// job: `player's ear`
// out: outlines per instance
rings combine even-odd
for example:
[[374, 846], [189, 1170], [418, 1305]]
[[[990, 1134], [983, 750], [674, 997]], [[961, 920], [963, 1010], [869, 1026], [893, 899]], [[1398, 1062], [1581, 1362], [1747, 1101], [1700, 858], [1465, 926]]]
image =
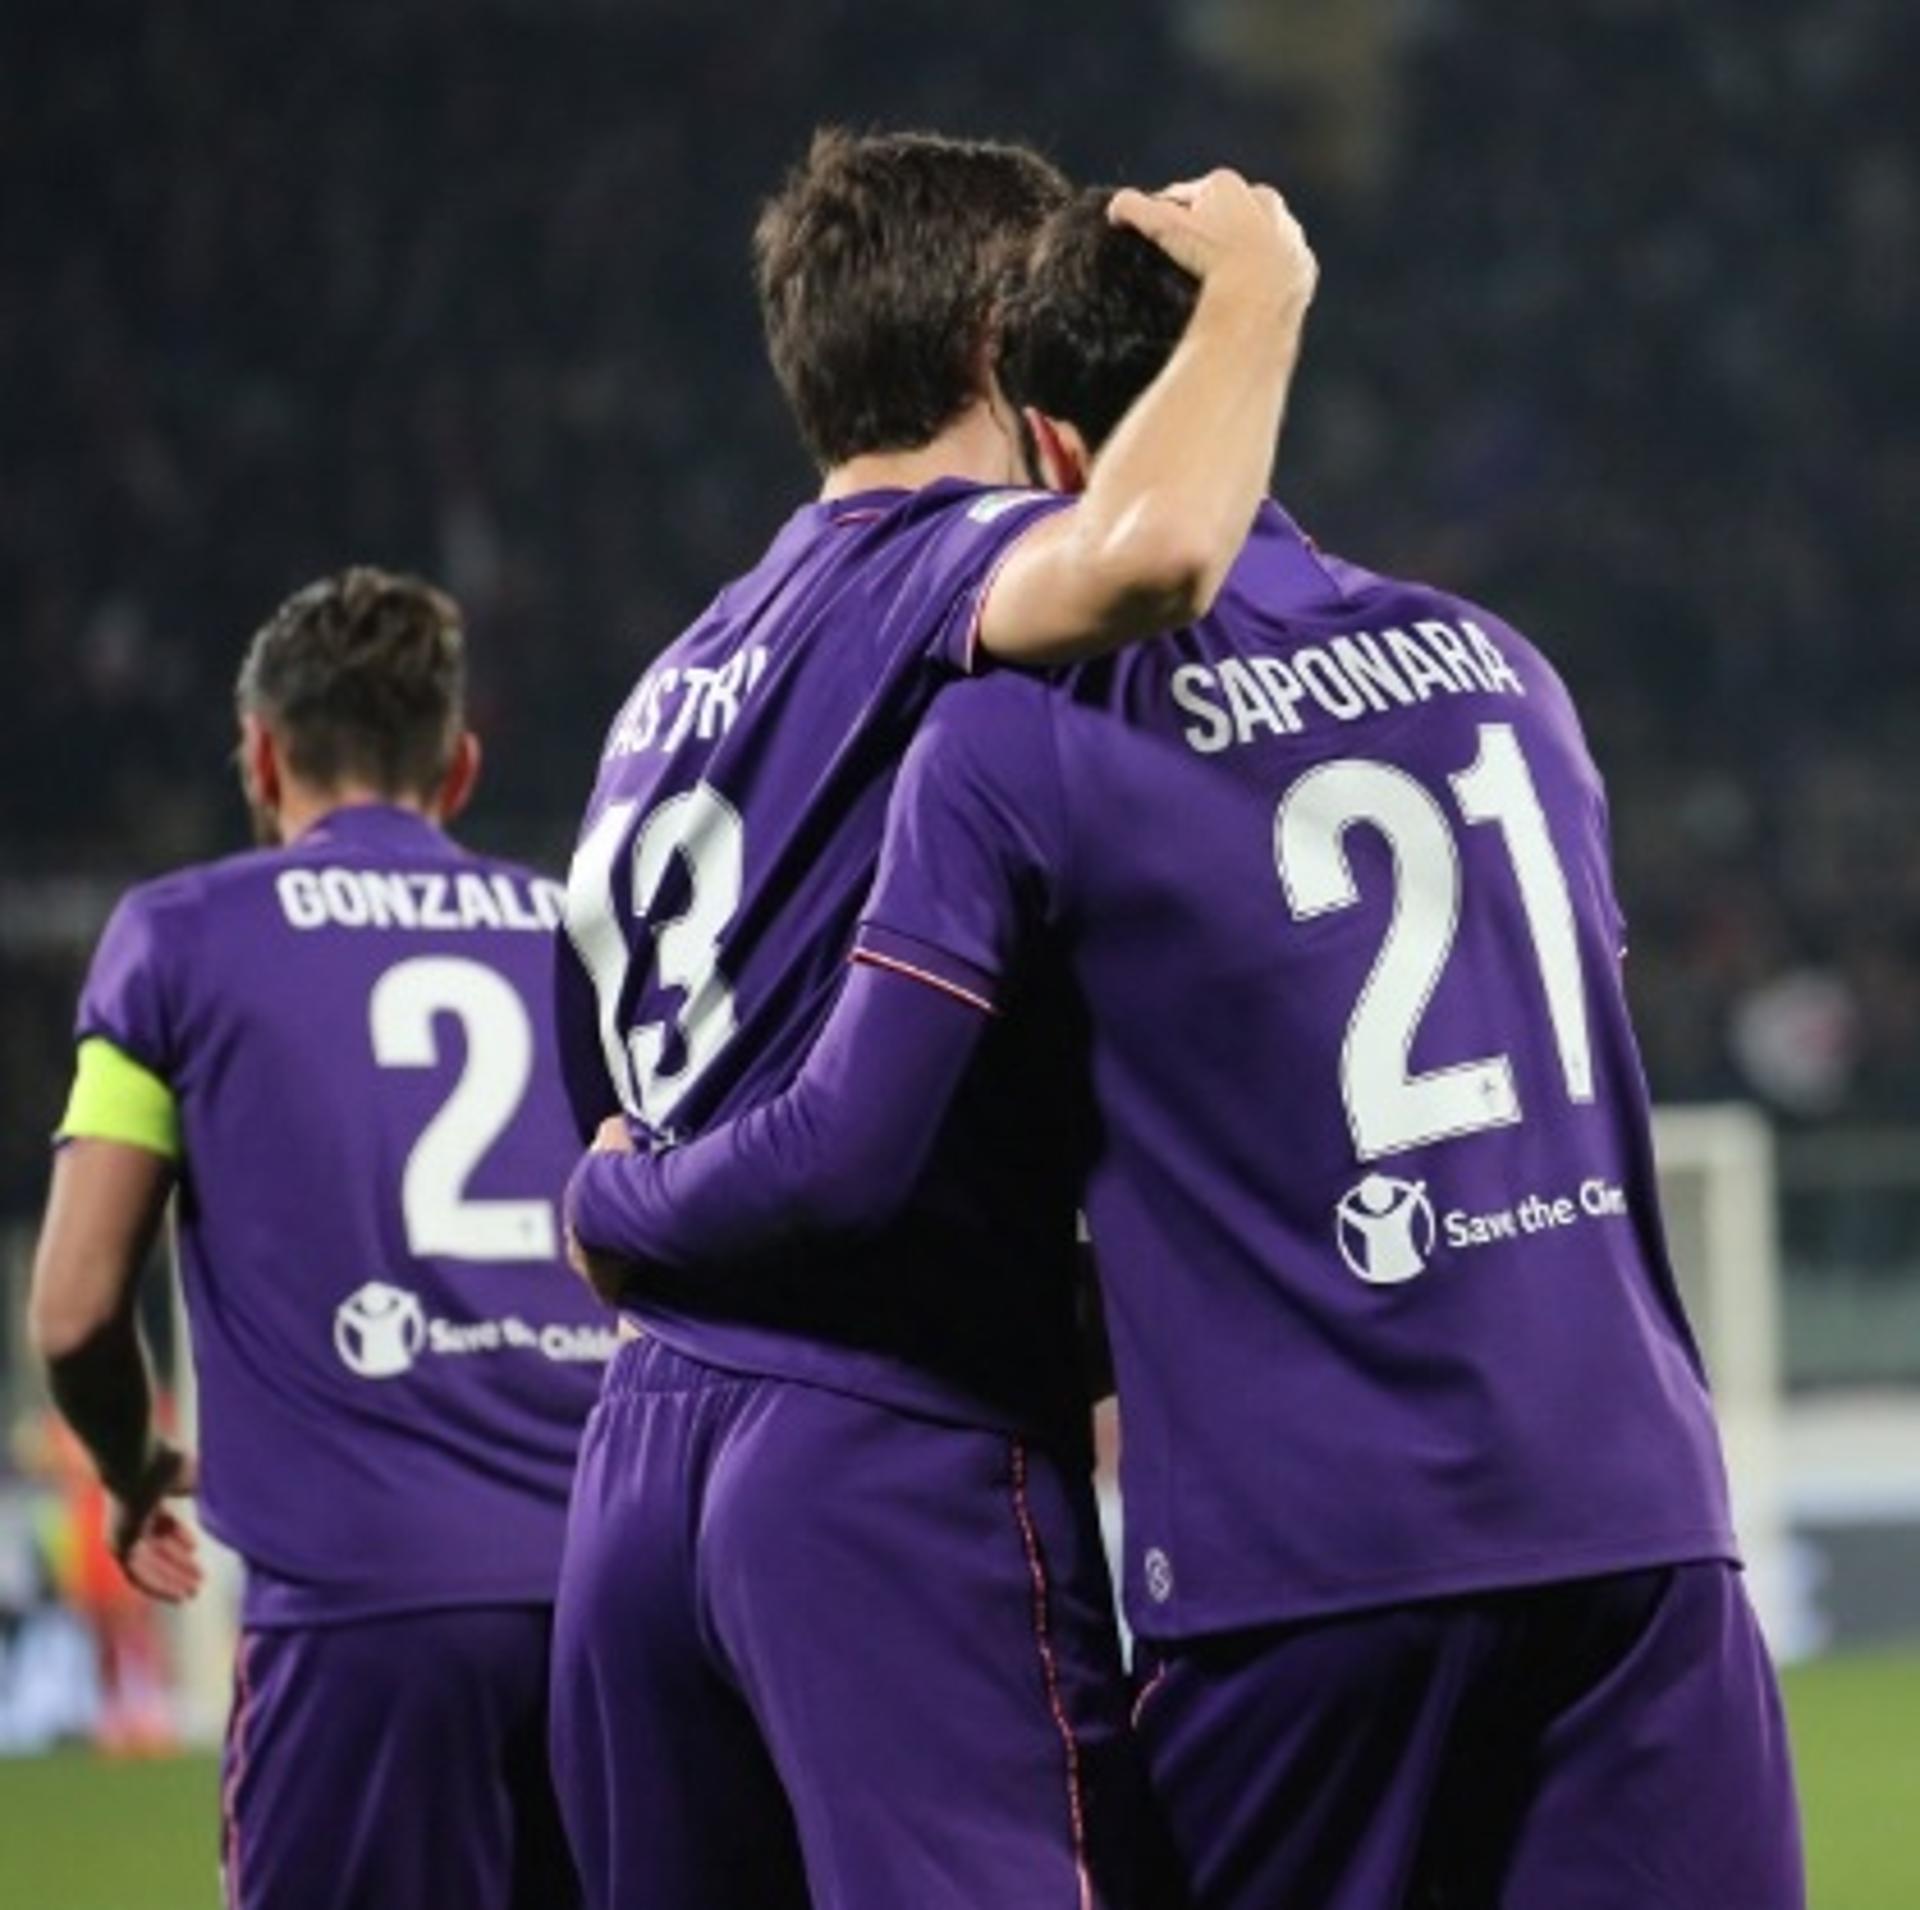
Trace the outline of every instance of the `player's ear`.
[[1057, 491], [1076, 494], [1086, 489], [1091, 462], [1085, 442], [1077, 428], [1068, 422], [1052, 418], [1032, 407], [1023, 412], [1036, 447], [1047, 484]]
[[478, 781], [482, 763], [482, 746], [476, 733], [470, 730], [462, 730], [455, 743], [448, 766], [433, 805], [433, 813], [442, 823], [451, 822], [467, 807]]
[[247, 801], [256, 814], [275, 815], [282, 803], [282, 779], [277, 745], [270, 728], [256, 715], [248, 713], [241, 716], [241, 738], [236, 751], [236, 761]]

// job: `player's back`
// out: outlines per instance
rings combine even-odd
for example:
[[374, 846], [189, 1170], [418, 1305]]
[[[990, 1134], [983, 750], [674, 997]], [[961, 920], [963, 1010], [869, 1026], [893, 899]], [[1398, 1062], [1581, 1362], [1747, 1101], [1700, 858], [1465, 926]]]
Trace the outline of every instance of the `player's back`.
[[[584, 978], [562, 1021], [598, 1025], [596, 1062], [630, 1112], [659, 1134], [689, 1133], [774, 1094], [794, 1073], [834, 1000], [875, 865], [898, 760], [933, 695], [967, 667], [981, 598], [1000, 553], [1054, 498], [945, 481], [915, 492], [879, 491], [807, 506], [792, 517], [761, 560], [645, 672], [611, 730], [569, 880], [568, 921]], [[1021, 1034], [991, 1040], [909, 1208], [879, 1236], [826, 1255], [792, 1252], [726, 1291], [712, 1285], [677, 1307], [655, 1298], [638, 1310], [651, 1331], [711, 1364], [826, 1384], [920, 1412], [1011, 1426], [1054, 1421], [1070, 1392], [1073, 1124], [1063, 1109], [1043, 1146], [1008, 1146], [985, 1112], [1013, 1092], [1047, 1104], [1054, 1080], [1032, 1075]]]
[[183, 1148], [178, 1239], [201, 1397], [201, 1503], [210, 1526], [249, 1561], [248, 1621], [303, 1624], [445, 1605], [543, 1602], [553, 1597], [572, 1456], [614, 1339], [604, 1314], [558, 1259], [557, 1195], [576, 1150], [550, 1032], [551, 970], [562, 905], [559, 887], [515, 866], [470, 855], [422, 817], [397, 807], [337, 809], [292, 845], [190, 869], [135, 889], [111, 923], [81, 1011], [81, 1034], [110, 1038], [169, 1082], [179, 1105]]
[[1094, 1082], [1106, 1140], [1088, 1195], [1125, 1409], [1129, 1588], [1139, 1622], [1166, 1635], [1727, 1552], [1724, 1482], [1704, 1386], [1665, 1255], [1651, 1155], [1647, 1095], [1624, 996], [1603, 791], [1563, 684], [1522, 636], [1470, 605], [1324, 558], [1270, 507], [1213, 614], [1191, 632], [1076, 672], [1048, 699], [1072, 864], [1062, 908], [1074, 967], [1094, 1023]]

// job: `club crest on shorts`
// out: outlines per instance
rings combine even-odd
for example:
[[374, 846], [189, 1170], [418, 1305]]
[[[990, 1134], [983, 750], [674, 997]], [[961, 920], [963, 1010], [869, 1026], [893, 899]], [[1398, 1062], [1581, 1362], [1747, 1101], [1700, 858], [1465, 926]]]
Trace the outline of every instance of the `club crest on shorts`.
[[1426, 1269], [1436, 1241], [1436, 1217], [1424, 1183], [1376, 1173], [1368, 1175], [1338, 1201], [1335, 1211], [1335, 1236], [1343, 1260], [1356, 1276], [1370, 1284], [1391, 1285], [1409, 1281]]
[[1172, 1597], [1174, 1588], [1172, 1564], [1167, 1554], [1162, 1548], [1154, 1547], [1145, 1552], [1142, 1563], [1143, 1577], [1148, 1596], [1156, 1603], [1165, 1603]]
[[417, 1294], [381, 1281], [369, 1281], [347, 1297], [336, 1310], [333, 1333], [336, 1352], [350, 1371], [363, 1378], [378, 1379], [397, 1376], [412, 1368], [427, 1335], [425, 1314]]

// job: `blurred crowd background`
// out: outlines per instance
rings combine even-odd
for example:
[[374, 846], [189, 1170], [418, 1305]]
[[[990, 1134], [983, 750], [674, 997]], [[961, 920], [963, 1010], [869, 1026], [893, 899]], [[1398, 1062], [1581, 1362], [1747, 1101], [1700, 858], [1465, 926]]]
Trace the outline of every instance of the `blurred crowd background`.
[[606, 718], [637, 669], [760, 544], [811, 483], [760, 355], [745, 258], [753, 206], [821, 118], [1029, 137], [1082, 176], [1158, 181], [1222, 159], [1282, 184], [1310, 226], [1325, 272], [1277, 488], [1327, 546], [1489, 601], [1537, 638], [1570, 677], [1613, 788], [1636, 1006], [1661, 1100], [1757, 1096], [1798, 1126], [1920, 1117], [1920, 685], [1909, 620], [1920, 595], [1920, 161], [1911, 124], [1920, 14], [1907, 0], [1148, 0], [893, 0], [742, 9], [720, 0], [217, 0], [10, 0], [0, 15], [0, 567], [0, 1214], [31, 1212], [67, 1071], [71, 996], [93, 932], [124, 881], [243, 841], [228, 771], [231, 673], [249, 630], [289, 588], [352, 559], [420, 568], [468, 607], [490, 771], [472, 835], [559, 865]]

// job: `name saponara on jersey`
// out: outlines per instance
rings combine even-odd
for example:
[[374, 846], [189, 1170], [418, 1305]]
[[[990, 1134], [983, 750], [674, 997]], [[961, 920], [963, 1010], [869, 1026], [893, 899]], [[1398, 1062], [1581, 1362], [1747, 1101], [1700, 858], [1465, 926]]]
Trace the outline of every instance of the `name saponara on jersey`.
[[1173, 672], [1169, 684], [1175, 705], [1192, 720], [1181, 732], [1195, 753], [1212, 754], [1266, 735], [1291, 735], [1324, 718], [1343, 723], [1430, 700], [1436, 695], [1486, 694], [1525, 697], [1524, 683], [1494, 642], [1474, 621], [1429, 618], [1372, 633], [1360, 631], [1302, 644], [1282, 655], [1260, 654], [1184, 665]]
[[565, 890], [555, 881], [499, 871], [388, 869], [334, 865], [284, 868], [275, 879], [276, 898], [287, 923], [294, 928], [398, 929], [431, 932], [499, 930], [552, 934], [565, 918]]

